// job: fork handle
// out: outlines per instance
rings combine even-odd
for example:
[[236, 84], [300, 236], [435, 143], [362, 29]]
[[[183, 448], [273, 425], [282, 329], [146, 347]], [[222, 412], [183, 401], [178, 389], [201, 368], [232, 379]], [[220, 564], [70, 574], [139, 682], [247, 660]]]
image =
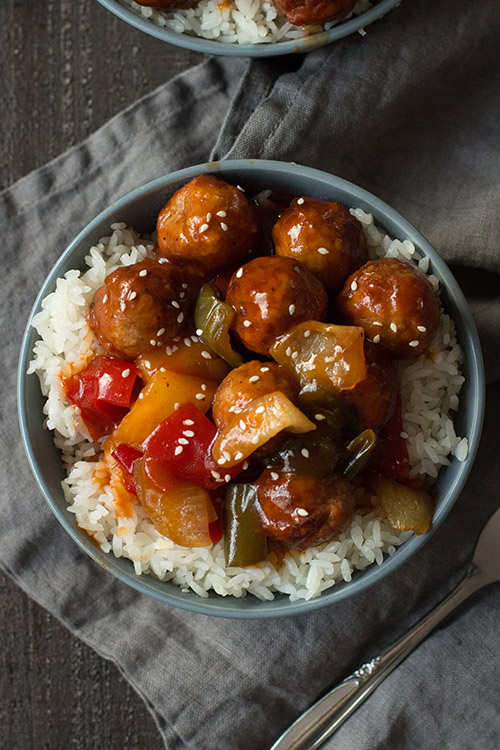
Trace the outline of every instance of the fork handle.
[[425, 617], [395, 643], [381, 654], [363, 665], [309, 708], [284, 732], [269, 750], [316, 750], [355, 710], [396, 666], [452, 611], [470, 595], [487, 583], [476, 566], [470, 565], [464, 578], [452, 592], [443, 600]]

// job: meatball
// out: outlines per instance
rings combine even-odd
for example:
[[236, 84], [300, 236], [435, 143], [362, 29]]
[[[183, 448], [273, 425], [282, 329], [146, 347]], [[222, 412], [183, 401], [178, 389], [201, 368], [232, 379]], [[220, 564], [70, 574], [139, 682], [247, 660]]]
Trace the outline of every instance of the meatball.
[[232, 370], [223, 380], [216, 391], [212, 408], [213, 419], [220, 430], [224, 429], [240, 411], [254, 399], [276, 391], [281, 391], [294, 403], [298, 397], [299, 386], [291, 374], [281, 366], [273, 362], [250, 361]]
[[285, 15], [290, 23], [300, 26], [308, 25], [321, 24], [329, 21], [341, 19], [346, 15], [351, 12], [356, 4], [356, 0], [274, 0], [277, 10]]
[[350, 482], [337, 472], [329, 478], [320, 480], [314, 477], [287, 472], [282, 472], [268, 469], [257, 480], [257, 507], [265, 533], [269, 537], [288, 547], [304, 549], [320, 544], [331, 539], [343, 530], [352, 517], [355, 508], [354, 489]]
[[364, 430], [370, 428], [376, 431], [387, 422], [393, 413], [399, 388], [399, 379], [396, 369], [388, 355], [378, 346], [366, 340], [364, 348], [366, 366], [367, 370], [365, 378], [352, 389], [343, 391], [341, 397], [357, 410], [360, 420], [360, 429]]
[[314, 274], [318, 277], [329, 291], [338, 293], [349, 275], [367, 261], [368, 255], [367, 242], [360, 222], [352, 216], [346, 207], [338, 203], [312, 198], [299, 198], [294, 200], [274, 226], [272, 233], [276, 254], [283, 256], [290, 257], [300, 261]]
[[429, 281], [424, 274], [407, 262], [392, 258], [383, 258], [378, 260], [368, 262], [349, 277], [337, 300], [337, 307], [345, 323], [363, 327], [369, 339], [381, 346], [397, 358], [409, 358], [417, 356], [429, 346], [436, 333], [440, 318], [440, 309], [438, 300]]
[[199, 269], [200, 273], [207, 274], [227, 266], [235, 266], [245, 261], [258, 242], [259, 234], [259, 223], [256, 209], [241, 190], [211, 175], [199, 175], [177, 191], [160, 211], [157, 222], [157, 240], [160, 254], [176, 265], [186, 265]]
[[268, 355], [271, 346], [275, 343], [276, 339], [298, 323], [313, 319], [323, 320], [326, 313], [328, 298], [323, 284], [301, 263], [281, 256], [257, 257], [243, 266], [233, 275], [227, 291], [226, 301], [235, 309], [236, 313], [233, 323], [234, 330], [247, 348], [260, 354]]
[[186, 283], [181, 281], [176, 270], [172, 266], [161, 264], [151, 258], [132, 265], [120, 267], [106, 278], [105, 283], [97, 290], [89, 313], [88, 320], [90, 326], [105, 349], [112, 355], [133, 359], [142, 353], [153, 350], [157, 347], [170, 341], [182, 327], [185, 318], [192, 306], [192, 295]]

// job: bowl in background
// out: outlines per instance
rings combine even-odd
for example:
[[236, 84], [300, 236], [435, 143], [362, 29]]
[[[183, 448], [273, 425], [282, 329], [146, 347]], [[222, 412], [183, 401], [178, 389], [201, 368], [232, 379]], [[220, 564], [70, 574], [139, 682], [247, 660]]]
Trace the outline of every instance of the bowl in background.
[[183, 48], [215, 55], [224, 55], [248, 57], [263, 57], [276, 56], [294, 53], [304, 53], [331, 43], [362, 29], [381, 17], [394, 7], [400, 4], [401, 0], [381, 0], [375, 4], [373, 8], [358, 16], [354, 16], [345, 21], [341, 21], [330, 29], [306, 36], [300, 39], [258, 44], [238, 44], [206, 39], [201, 37], [172, 31], [158, 25], [141, 14], [118, 0], [97, 0], [107, 9], [127, 23], [150, 35], [169, 43]]
[[[59, 258], [42, 287], [31, 312], [23, 339], [18, 376], [18, 406], [22, 437], [31, 468], [50, 507], [67, 532], [90, 557], [116, 577], [139, 591], [163, 602], [203, 614], [239, 618], [277, 617], [310, 611], [354, 595], [379, 581], [417, 552], [443, 521], [460, 493], [472, 465], [479, 441], [484, 405], [484, 376], [478, 335], [467, 303], [457, 283], [445, 263], [419, 232], [398, 213], [373, 195], [351, 183], [327, 173], [290, 163], [253, 160], [240, 160], [209, 163], [184, 169], [157, 179], [133, 191], [106, 209], [83, 229]], [[131, 560], [105, 553], [77, 527], [74, 515], [68, 512], [61, 485], [65, 475], [60, 454], [54, 445], [52, 432], [44, 428], [43, 399], [36, 374], [26, 375], [38, 334], [31, 326], [32, 317], [40, 310], [42, 300], [55, 289], [56, 279], [72, 268], [85, 269], [84, 259], [90, 247], [109, 232], [110, 224], [123, 221], [140, 232], [152, 232], [158, 212], [172, 193], [195, 176], [203, 173], [209, 173], [244, 186], [250, 195], [267, 188], [289, 194], [321, 197], [360, 208], [374, 215], [375, 223], [394, 238], [410, 240], [421, 253], [429, 257], [431, 270], [440, 282], [442, 303], [456, 324], [458, 340], [464, 353], [463, 373], [466, 379], [460, 396], [460, 407], [454, 420], [457, 434], [468, 437], [469, 453], [464, 462], [453, 459], [451, 465], [442, 469], [433, 490], [436, 500], [436, 509], [431, 529], [424, 536], [413, 536], [379, 566], [375, 565], [354, 574], [351, 582], [337, 583], [317, 597], [309, 600], [292, 601], [279, 593], [273, 601], [262, 601], [250, 594], [243, 598], [222, 597], [212, 592], [206, 600], [193, 592], [185, 593], [175, 584], [158, 580], [149, 575], [136, 576]]]

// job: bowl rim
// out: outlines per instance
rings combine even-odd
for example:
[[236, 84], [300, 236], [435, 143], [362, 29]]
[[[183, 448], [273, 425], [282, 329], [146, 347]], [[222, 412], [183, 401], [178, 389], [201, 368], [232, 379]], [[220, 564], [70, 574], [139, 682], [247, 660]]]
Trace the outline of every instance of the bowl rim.
[[340, 23], [332, 28], [301, 39], [257, 44], [240, 44], [214, 41], [191, 35], [175, 32], [156, 25], [145, 17], [124, 6], [117, 0], [97, 0], [100, 4], [122, 20], [140, 30], [165, 42], [191, 50], [215, 55], [247, 57], [267, 57], [283, 55], [293, 53], [304, 53], [329, 44], [364, 28], [401, 3], [403, 0], [382, 0], [370, 9], [359, 15]]
[[[256, 619], [294, 615], [321, 608], [362, 592], [401, 566], [426, 543], [448, 515], [465, 483], [472, 467], [479, 443], [484, 412], [485, 396], [484, 368], [478, 333], [468, 304], [458, 284], [445, 263], [418, 230], [385, 202], [351, 182], [326, 172], [294, 163], [281, 161], [243, 159], [201, 164], [168, 173], [134, 189], [102, 211], [77, 234], [52, 267], [43, 284], [30, 311], [22, 341], [17, 377], [18, 416], [22, 440], [31, 470], [51, 510], [71, 538], [96, 562], [121, 581], [165, 604], [170, 604], [195, 613], [236, 619]], [[271, 172], [296, 177], [308, 177], [329, 187], [351, 192], [357, 201], [366, 203], [374, 215], [383, 216], [386, 221], [395, 221], [402, 234], [430, 259], [433, 266], [446, 282], [447, 290], [460, 305], [460, 313], [467, 335], [460, 343], [468, 345], [470, 387], [472, 391], [468, 457], [458, 467], [454, 480], [447, 493], [447, 499], [435, 513], [430, 531], [420, 536], [414, 535], [397, 549], [394, 555], [385, 557], [382, 565], [371, 565], [350, 582], [339, 582], [313, 599], [290, 601], [287, 595], [275, 593], [275, 600], [264, 602], [248, 593], [246, 597], [200, 597], [193, 592], [181, 594], [181, 587], [168, 581], [161, 581], [149, 575], [136, 576], [131, 560], [126, 570], [118, 566], [114, 555], [107, 553], [80, 531], [74, 522], [74, 516], [57, 504], [38, 466], [28, 429], [27, 392], [28, 365], [32, 355], [32, 346], [39, 336], [31, 326], [32, 318], [40, 309], [42, 300], [52, 291], [61, 268], [81, 244], [103, 222], [111, 222], [115, 213], [125, 208], [140, 195], [206, 173], [229, 177], [243, 170], [249, 173]], [[161, 589], [167, 584], [173, 587], [172, 591]], [[222, 608], [217, 606], [222, 600], [226, 603]], [[241, 607], [243, 601], [252, 608]], [[52, 431], [46, 433], [52, 440]]]

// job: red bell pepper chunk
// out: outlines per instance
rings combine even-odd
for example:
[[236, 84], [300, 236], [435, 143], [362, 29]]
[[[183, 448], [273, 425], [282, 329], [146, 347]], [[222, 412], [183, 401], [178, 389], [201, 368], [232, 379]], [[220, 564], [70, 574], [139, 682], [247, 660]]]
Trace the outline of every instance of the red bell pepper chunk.
[[124, 470], [125, 488], [133, 494], [137, 494], [133, 477], [134, 465], [136, 460], [143, 455], [142, 451], [138, 450], [132, 446], [121, 442], [112, 452], [112, 455], [121, 465]]
[[159, 425], [143, 443], [146, 459], [154, 459], [171, 471], [176, 479], [193, 483], [211, 490], [222, 485], [241, 472], [241, 464], [228, 469], [218, 466], [212, 456], [211, 447], [217, 432], [215, 425], [191, 403], [186, 403], [180, 407]]
[[79, 407], [82, 418], [94, 441], [110, 432], [115, 425], [121, 420], [128, 410], [133, 400], [134, 394], [134, 388], [138, 374], [138, 369], [133, 363], [108, 357], [98, 356], [83, 370], [64, 380], [64, 388], [66, 396], [69, 402]]
[[402, 416], [402, 404], [400, 392], [398, 393], [394, 413], [388, 421], [381, 429], [379, 433], [379, 437], [381, 442], [384, 447], [384, 454], [382, 459], [379, 464], [377, 473], [383, 476], [391, 478], [403, 477], [407, 475], [409, 468], [409, 458], [408, 451], [405, 439], [400, 435], [403, 429]]

